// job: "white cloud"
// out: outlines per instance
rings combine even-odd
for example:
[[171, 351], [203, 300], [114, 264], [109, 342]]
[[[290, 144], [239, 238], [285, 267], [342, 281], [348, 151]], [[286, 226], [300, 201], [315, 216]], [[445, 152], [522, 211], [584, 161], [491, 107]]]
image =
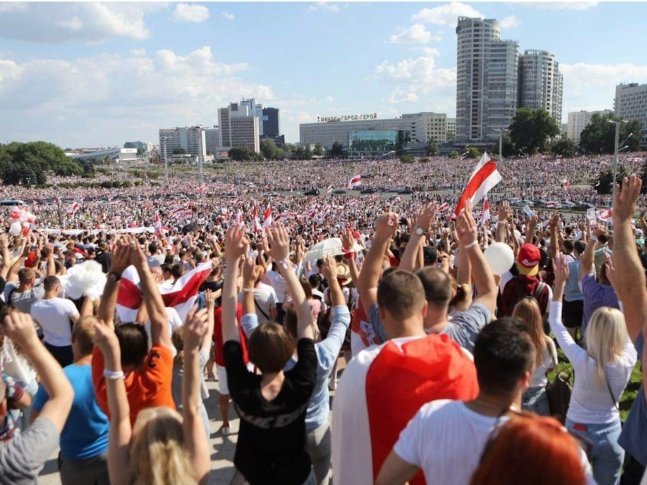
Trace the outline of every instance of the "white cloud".
[[455, 111], [455, 100], [456, 68], [440, 68], [436, 66], [436, 59], [439, 54], [438, 50], [434, 48], [423, 48], [423, 55], [416, 58], [404, 59], [396, 63], [385, 61], [374, 68], [376, 77], [390, 84], [395, 85], [386, 101], [393, 105], [400, 105], [404, 109], [418, 109], [413, 106], [406, 107], [406, 103], [416, 103], [416, 106], [424, 105], [430, 109], [448, 113], [452, 117]]
[[225, 18], [225, 19], [229, 21], [233, 21], [235, 18], [236, 17], [232, 14], [227, 12], [221, 12], [221, 16]]
[[404, 29], [390, 37], [390, 42], [398, 44], [424, 44], [436, 40], [440, 40], [440, 36], [434, 36], [431, 32], [427, 31], [424, 25], [419, 23], [411, 25], [408, 29]]
[[572, 111], [595, 109], [612, 109], [616, 84], [634, 82], [647, 83], [647, 65], [627, 64], [611, 64], [613, 65], [576, 63], [577, 64], [560, 64], [559, 68], [564, 77], [563, 119], [566, 119], [567, 112]]
[[145, 23], [145, 15], [164, 7], [158, 4], [132, 3], [104, 3], [86, 3], [0, 3], [0, 37], [36, 42], [46, 43], [79, 40], [87, 42], [100, 42], [112, 37], [124, 37], [139, 40], [146, 39], [150, 36]]
[[[275, 99], [271, 86], [247, 82], [238, 76], [250, 67], [246, 64], [224, 64], [218, 61], [208, 45], [185, 54], [163, 49], [149, 55], [141, 51], [124, 54], [103, 54], [93, 57], [68, 60], [43, 59], [21, 62], [11, 59], [0, 59], [0, 141], [46, 139], [69, 146], [118, 144], [132, 138], [153, 141], [157, 135], [157, 128], [179, 126], [201, 123], [205, 125], [217, 124], [216, 109], [243, 96], [256, 99], [265, 104]], [[58, 120], [54, 123], [43, 123], [43, 120]]]
[[340, 7], [338, 4], [327, 2], [316, 2], [310, 5], [310, 10], [317, 11], [325, 11], [334, 13], [338, 13], [340, 11]]
[[455, 27], [459, 16], [472, 17], [486, 17], [481, 12], [466, 4], [459, 2], [454, 2], [432, 8], [424, 8], [412, 16], [412, 21], [429, 24], [444, 25]]
[[500, 20], [500, 27], [504, 29], [517, 28], [520, 24], [519, 20], [517, 19], [515, 15], [509, 15]]
[[173, 14], [173, 18], [178, 21], [181, 21], [195, 23], [200, 23], [206, 21], [210, 16], [208, 8], [201, 5], [180, 3], [175, 6]]
[[589, 1], [585, 0], [577, 1], [564, 1], [557, 0], [550, 2], [528, 2], [518, 3], [521, 5], [532, 7], [537, 7], [542, 9], [559, 10], [585, 10], [596, 6], [600, 3], [597, 1]]

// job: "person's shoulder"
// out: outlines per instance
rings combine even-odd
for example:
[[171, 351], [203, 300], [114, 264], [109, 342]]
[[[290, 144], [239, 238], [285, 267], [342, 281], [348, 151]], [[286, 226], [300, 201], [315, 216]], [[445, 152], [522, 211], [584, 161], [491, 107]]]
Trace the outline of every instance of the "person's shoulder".
[[447, 399], [440, 399], [438, 400], [434, 400], [422, 405], [416, 414], [416, 419], [425, 421], [426, 420], [431, 420], [444, 414], [454, 412], [458, 407], [463, 405], [462, 401], [455, 401]]

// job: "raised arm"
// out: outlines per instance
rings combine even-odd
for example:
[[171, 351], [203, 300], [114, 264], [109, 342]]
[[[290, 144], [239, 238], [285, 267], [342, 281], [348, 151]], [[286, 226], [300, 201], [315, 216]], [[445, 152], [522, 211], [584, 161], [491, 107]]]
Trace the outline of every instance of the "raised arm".
[[274, 222], [267, 232], [268, 241], [270, 245], [270, 253], [272, 257], [277, 263], [279, 270], [285, 281], [288, 295], [291, 297], [297, 316], [297, 335], [299, 339], [306, 338], [313, 339], [314, 335], [312, 325], [312, 319], [310, 311], [303, 288], [288, 258], [290, 241], [287, 231], [280, 222]]
[[558, 343], [567, 357], [572, 363], [576, 360], [586, 356], [586, 351], [579, 347], [571, 336], [562, 322], [562, 303], [564, 290], [569, 274], [569, 267], [564, 257], [561, 253], [557, 253], [553, 261], [553, 266], [555, 277], [553, 294], [553, 298], [550, 307], [549, 321], [551, 329], [556, 338]]
[[184, 375], [182, 381], [182, 398], [183, 428], [186, 444], [194, 473], [200, 483], [207, 483], [211, 465], [208, 442], [204, 432], [202, 420], [199, 409], [200, 397], [200, 379], [201, 371], [199, 363], [200, 348], [204, 345], [208, 336], [209, 318], [213, 321], [213, 309], [206, 308], [198, 312], [187, 322], [184, 334], [184, 348], [183, 353]]
[[130, 245], [125, 241], [121, 240], [116, 242], [112, 249], [111, 267], [107, 277], [106, 283], [103, 294], [101, 297], [97, 316], [98, 320], [110, 328], [114, 330], [114, 318], [120, 284], [119, 281], [123, 272], [130, 264]]
[[412, 232], [408, 243], [400, 262], [399, 268], [410, 271], [415, 271], [420, 268], [417, 267], [417, 261], [425, 235], [428, 233], [431, 225], [435, 220], [436, 214], [436, 203], [431, 203], [424, 207], [418, 214], [415, 221], [414, 228]]
[[647, 294], [645, 276], [636, 247], [631, 226], [631, 220], [636, 208], [636, 201], [640, 194], [642, 184], [641, 179], [634, 174], [629, 179], [624, 178], [622, 187], [615, 186], [613, 212], [614, 232], [613, 263], [616, 271], [621, 277], [616, 279], [614, 287], [618, 296], [619, 300], [623, 302], [623, 308], [628, 331], [631, 338], [634, 342], [643, 330], [643, 326], [647, 324]]
[[579, 280], [582, 281], [587, 275], [591, 274], [595, 274], [594, 259], [594, 254], [597, 247], [597, 237], [603, 233], [600, 229], [596, 229], [590, 236], [588, 241], [584, 252], [581, 257], [581, 264], [580, 269]]
[[511, 215], [510, 203], [504, 200], [499, 207], [498, 212], [498, 218], [496, 230], [495, 239], [498, 242], [506, 242], [506, 232], [507, 222]]
[[377, 303], [377, 289], [382, 270], [382, 265], [384, 256], [388, 248], [390, 240], [394, 235], [398, 225], [398, 216], [394, 213], [390, 212], [382, 215], [377, 218], [374, 237], [370, 248], [363, 263], [359, 276], [358, 287], [359, 294], [364, 308], [369, 309]]
[[108, 466], [111, 483], [125, 484], [130, 482], [130, 465], [129, 450], [132, 433], [130, 418], [130, 410], [124, 382], [124, 376], [121, 364], [121, 353], [117, 337], [113, 330], [106, 325], [96, 322], [95, 327], [95, 345], [102, 351], [105, 361], [105, 369], [104, 373], [110, 419], [109, 443], [108, 452]]
[[151, 340], [153, 345], [162, 345], [173, 349], [171, 338], [171, 330], [168, 321], [165, 305], [154, 277], [149, 268], [146, 256], [137, 241], [133, 238], [131, 241], [130, 261], [135, 267], [139, 275], [143, 295], [143, 299], [151, 324]]
[[341, 238], [342, 242], [342, 247], [344, 251], [344, 260], [348, 266], [353, 283], [357, 286], [359, 279], [359, 271], [355, 259], [355, 254], [354, 250], [356, 241], [355, 240], [352, 229], [348, 228], [342, 232]]
[[223, 342], [232, 341], [240, 342], [240, 338], [236, 313], [237, 299], [237, 283], [239, 275], [239, 267], [242, 259], [247, 252], [249, 245], [249, 241], [245, 235], [244, 226], [232, 226], [227, 232], [224, 251], [225, 252], [226, 266], [222, 294], [222, 328]]
[[38, 375], [48, 395], [49, 399], [40, 412], [40, 417], [48, 418], [54, 425], [59, 434], [62, 430], [72, 405], [73, 397], [73, 389], [58, 363], [44, 346], [38, 338], [32, 318], [27, 314], [17, 311], [7, 314], [2, 323], [2, 333], [23, 350], [25, 355]]
[[466, 256], [468, 257], [472, 268], [473, 277], [477, 292], [477, 296], [474, 301], [487, 307], [491, 314], [495, 313], [498, 289], [493, 275], [478, 244], [476, 223], [472, 215], [471, 208], [469, 204], [461, 213], [456, 222], [456, 230], [461, 251], [461, 259]]
[[242, 303], [243, 311], [243, 315], [256, 313], [254, 292], [257, 276], [255, 263], [250, 257], [245, 257], [243, 265], [243, 299]]
[[557, 252], [562, 250], [559, 246], [558, 236], [559, 214], [556, 212], [551, 219], [549, 223], [550, 235], [550, 240], [549, 257], [554, 258]]
[[221, 290], [213, 291], [207, 289], [205, 293], [207, 316], [207, 329], [201, 344], [200, 351], [208, 354], [210, 352], [215, 323], [215, 305], [216, 299], [220, 296]]

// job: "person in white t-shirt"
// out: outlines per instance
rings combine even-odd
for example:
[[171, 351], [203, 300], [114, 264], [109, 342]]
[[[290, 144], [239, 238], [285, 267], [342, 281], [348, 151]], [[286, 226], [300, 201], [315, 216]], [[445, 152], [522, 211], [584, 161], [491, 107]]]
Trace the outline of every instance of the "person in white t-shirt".
[[271, 286], [262, 282], [265, 275], [265, 269], [258, 264], [255, 269], [256, 281], [253, 293], [254, 293], [254, 301], [259, 324], [263, 324], [276, 321], [277, 315], [277, 308], [278, 298], [275, 289]]
[[462, 485], [469, 485], [471, 477], [479, 462], [484, 446], [499, 423], [507, 419], [506, 415], [511, 408], [520, 408], [522, 394], [529, 386], [535, 365], [535, 350], [531, 339], [520, 323], [510, 318], [502, 318], [485, 326], [476, 341], [474, 348], [474, 357], [480, 390], [477, 398], [471, 401], [436, 400], [423, 405], [403, 431], [380, 471], [375, 485], [405, 484], [422, 468], [427, 483]]
[[43, 330], [45, 346], [60, 364], [62, 368], [74, 362], [72, 350], [72, 326], [79, 317], [79, 313], [73, 302], [59, 297], [61, 287], [57, 276], [48, 276], [44, 281], [45, 294], [43, 299], [33, 304], [31, 310], [31, 316]]

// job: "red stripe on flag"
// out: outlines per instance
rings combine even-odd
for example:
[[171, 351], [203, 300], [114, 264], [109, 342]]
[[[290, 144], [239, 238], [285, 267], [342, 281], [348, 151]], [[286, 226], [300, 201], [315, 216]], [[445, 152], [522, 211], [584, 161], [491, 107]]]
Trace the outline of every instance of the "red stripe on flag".
[[458, 216], [464, 207], [467, 201], [471, 199], [484, 181], [497, 170], [495, 162], [491, 160], [488, 160], [469, 181], [459, 201], [455, 211], [455, 215]]
[[179, 290], [163, 294], [161, 295], [166, 307], [173, 307], [179, 304], [184, 303], [190, 298], [198, 294], [199, 289], [202, 284], [211, 271], [211, 268], [196, 272], [192, 275], [190, 277]]
[[117, 300], [117, 304], [118, 304], [131, 309], [137, 309], [141, 306], [143, 299], [141, 289], [134, 283], [128, 279], [121, 277]]

